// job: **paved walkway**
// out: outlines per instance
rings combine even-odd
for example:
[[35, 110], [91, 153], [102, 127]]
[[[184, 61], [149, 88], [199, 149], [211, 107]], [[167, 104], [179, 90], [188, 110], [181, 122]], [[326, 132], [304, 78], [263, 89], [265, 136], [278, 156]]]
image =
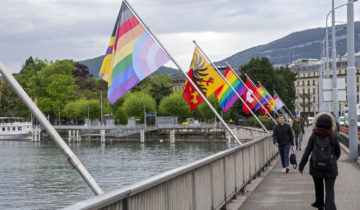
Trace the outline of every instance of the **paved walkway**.
[[[270, 210], [289, 210], [287, 209], [296, 210], [316, 209], [310, 206], [310, 204], [315, 201], [314, 188], [312, 178], [309, 174], [308, 162], [304, 170], [304, 175], [302, 175], [296, 170], [290, 170], [290, 174], [281, 174], [281, 163], [279, 160], [272, 170], [253, 192], [248, 192], [246, 197], [248, 197], [240, 209], [243, 210], [259, 210], [263, 209]], [[360, 210], [360, 165], [350, 160], [348, 155], [343, 149], [341, 156], [338, 162], [339, 172], [335, 185], [335, 196], [337, 208], [339, 210]], [[312, 128], [308, 127], [305, 132], [305, 136], [302, 145], [302, 149], [304, 150], [308, 141]], [[298, 162], [299, 164], [303, 151], [298, 151], [296, 153]]]

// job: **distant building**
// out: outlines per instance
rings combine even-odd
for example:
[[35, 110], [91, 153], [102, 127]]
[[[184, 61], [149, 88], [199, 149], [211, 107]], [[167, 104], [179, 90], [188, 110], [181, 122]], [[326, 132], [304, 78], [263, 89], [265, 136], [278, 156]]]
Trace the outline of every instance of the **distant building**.
[[178, 73], [169, 74], [170, 77], [172, 77], [173, 89], [174, 92], [179, 90], [183, 90], [185, 85], [186, 78], [183, 73], [180, 72]]
[[[301, 114], [311, 116], [315, 113], [319, 112], [319, 70], [321, 67], [321, 61], [317, 59], [298, 59], [289, 65], [289, 68], [294, 72], [298, 73], [298, 77], [295, 82], [296, 94], [295, 107], [297, 112], [298, 96], [300, 96], [300, 110]], [[345, 55], [343, 56], [338, 56], [336, 65], [337, 67], [337, 78], [345, 78], [346, 83], [347, 71], [347, 56]], [[359, 98], [360, 93], [359, 89], [360, 81], [360, 52], [355, 54], [356, 72], [356, 79], [357, 103], [360, 103]], [[344, 112], [344, 108], [347, 107], [347, 102], [339, 102], [339, 113]], [[332, 65], [330, 59], [329, 66], [329, 78], [332, 78]], [[332, 103], [329, 103], [331, 111], [333, 108]], [[326, 72], [325, 75], [326, 78]]]

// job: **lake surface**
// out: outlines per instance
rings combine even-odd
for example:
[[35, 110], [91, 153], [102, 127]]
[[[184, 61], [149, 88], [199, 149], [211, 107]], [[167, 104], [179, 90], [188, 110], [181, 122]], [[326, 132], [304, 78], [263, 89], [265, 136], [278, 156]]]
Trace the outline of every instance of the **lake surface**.
[[[61, 151], [52, 141], [34, 142], [10, 141], [0, 141], [0, 209], [52, 209], [61, 208], [94, 196], [94, 194], [78, 174], [70, 165]], [[69, 144], [70, 147], [89, 171], [100, 186], [105, 192], [113, 190], [132, 184], [168, 170], [175, 168], [216, 153], [228, 148], [226, 143], [213, 142], [189, 143], [178, 143], [171, 145], [168, 143], [125, 143], [121, 142], [101, 144], [100, 142], [83, 142], [79, 143]]]

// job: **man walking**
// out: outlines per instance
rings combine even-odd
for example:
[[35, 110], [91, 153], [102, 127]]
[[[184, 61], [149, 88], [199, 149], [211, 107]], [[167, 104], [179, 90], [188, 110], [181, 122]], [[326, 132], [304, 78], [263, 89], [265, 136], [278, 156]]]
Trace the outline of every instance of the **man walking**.
[[293, 132], [294, 130], [295, 138], [296, 150], [302, 151], [301, 150], [301, 144], [304, 133], [304, 126], [303, 119], [302, 121], [299, 115], [296, 118], [296, 119], [292, 126]]
[[289, 156], [290, 148], [293, 148], [294, 145], [293, 134], [292, 130], [289, 124], [285, 123], [285, 120], [284, 115], [280, 114], [279, 117], [279, 124], [275, 125], [274, 129], [273, 130], [273, 141], [274, 143], [279, 149], [281, 159], [282, 167], [282, 172], [284, 173], [288, 173], [289, 171]]

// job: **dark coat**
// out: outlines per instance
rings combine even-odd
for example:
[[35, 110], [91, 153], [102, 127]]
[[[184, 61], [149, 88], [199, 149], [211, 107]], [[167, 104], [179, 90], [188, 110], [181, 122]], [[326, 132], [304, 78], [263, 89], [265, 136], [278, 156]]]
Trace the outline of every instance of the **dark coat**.
[[273, 140], [274, 144], [277, 143], [281, 146], [283, 145], [290, 144], [293, 146], [294, 145], [294, 141], [293, 134], [292, 130], [289, 124], [285, 123], [282, 126], [279, 122], [279, 124], [275, 125], [273, 131]]
[[[327, 171], [326, 172], [317, 170], [313, 165], [313, 161], [310, 157], [309, 174], [315, 177], [333, 178], [337, 176], [338, 174], [338, 169], [337, 162], [336, 160], [332, 166], [331, 170]], [[318, 138], [316, 134], [314, 132], [310, 137], [306, 148], [299, 164], [299, 171], [303, 171], [304, 168], [314, 148], [315, 139]], [[333, 136], [334, 140], [334, 144], [332, 145], [334, 153], [337, 161], [339, 157], [340, 157], [341, 153], [340, 147], [338, 139], [334, 134]], [[334, 133], [335, 129], [335, 120], [333, 116], [331, 114], [332, 124], [332, 130]], [[319, 113], [315, 118], [314, 121], [314, 126], [316, 129], [316, 122], [319, 116], [318, 115], [321, 115], [325, 113]], [[321, 138], [324, 140], [328, 141], [328, 138]]]

